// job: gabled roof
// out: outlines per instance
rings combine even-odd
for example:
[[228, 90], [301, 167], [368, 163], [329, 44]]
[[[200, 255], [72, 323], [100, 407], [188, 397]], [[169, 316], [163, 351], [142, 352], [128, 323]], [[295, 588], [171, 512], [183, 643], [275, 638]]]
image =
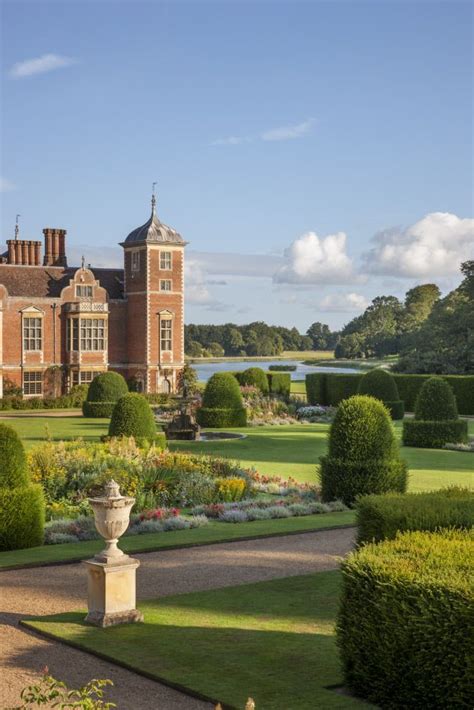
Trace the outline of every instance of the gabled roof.
[[[79, 267], [24, 266], [20, 265], [0, 264], [0, 284], [5, 286], [10, 296], [32, 298], [36, 297], [59, 298], [61, 294], [62, 289], [68, 286], [70, 281]], [[124, 299], [123, 291], [124, 271], [120, 269], [90, 268], [95, 278], [107, 292], [110, 299]]]

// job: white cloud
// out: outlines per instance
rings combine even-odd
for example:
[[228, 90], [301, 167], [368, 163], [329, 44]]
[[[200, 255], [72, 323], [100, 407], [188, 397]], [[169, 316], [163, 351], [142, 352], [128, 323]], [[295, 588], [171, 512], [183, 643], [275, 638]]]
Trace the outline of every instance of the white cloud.
[[340, 312], [344, 313], [349, 312], [362, 312], [367, 308], [370, 302], [361, 294], [352, 292], [350, 293], [342, 294], [338, 293], [334, 294], [329, 294], [322, 299], [319, 304], [319, 308], [321, 311], [334, 312]]
[[214, 298], [210, 292], [208, 286], [211, 282], [207, 282], [206, 273], [199, 262], [187, 259], [185, 262], [185, 297], [186, 303], [199, 306], [202, 306], [211, 311], [220, 311], [227, 310], [227, 305]]
[[5, 178], [1, 177], [0, 180], [0, 192], [7, 192], [16, 189], [16, 186], [9, 180]]
[[309, 133], [315, 122], [313, 118], [311, 118], [301, 123], [269, 130], [262, 133], [260, 138], [264, 141], [281, 141], [290, 140], [302, 137]]
[[16, 63], [12, 66], [9, 72], [9, 77], [15, 79], [23, 78], [52, 71], [61, 68], [65, 68], [77, 63], [76, 60], [70, 57], [49, 53], [36, 58], [31, 59]]
[[474, 250], [474, 219], [461, 219], [454, 214], [439, 212], [435, 212], [427, 215], [419, 221], [405, 229], [395, 228], [380, 232], [373, 237], [374, 248], [363, 255], [367, 271], [374, 274], [387, 274], [391, 276], [414, 278], [430, 278], [457, 273], [461, 262], [472, 257]]
[[211, 142], [211, 145], [217, 146], [230, 145], [237, 145], [251, 141], [251, 139], [249, 138], [238, 136], [228, 136], [230, 137], [220, 138], [215, 140]]
[[287, 283], [303, 285], [314, 284], [336, 284], [347, 283], [355, 280], [351, 261], [346, 252], [346, 233], [340, 232], [320, 238], [315, 232], [307, 232], [295, 240], [285, 252], [284, 263], [274, 274], [273, 279], [275, 283]]

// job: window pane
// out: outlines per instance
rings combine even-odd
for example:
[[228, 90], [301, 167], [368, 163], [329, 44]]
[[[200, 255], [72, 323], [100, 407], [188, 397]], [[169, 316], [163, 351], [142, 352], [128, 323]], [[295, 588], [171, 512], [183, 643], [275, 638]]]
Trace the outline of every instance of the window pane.
[[25, 351], [37, 351], [42, 349], [42, 319], [35, 317], [25, 317], [23, 321], [23, 346]]

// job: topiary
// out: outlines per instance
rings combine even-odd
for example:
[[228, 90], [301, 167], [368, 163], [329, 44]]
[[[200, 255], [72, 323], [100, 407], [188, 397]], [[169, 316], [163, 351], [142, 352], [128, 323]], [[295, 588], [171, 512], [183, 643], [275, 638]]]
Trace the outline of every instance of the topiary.
[[235, 426], [246, 426], [246, 411], [243, 405], [242, 396], [238, 382], [232, 373], [228, 372], [223, 372], [212, 375], [207, 384], [203, 396], [202, 406], [197, 413], [197, 419], [199, 424], [204, 427]]
[[43, 491], [40, 485], [30, 485], [23, 444], [17, 433], [10, 427], [4, 424], [0, 424], [0, 550], [10, 550], [41, 545], [43, 541], [45, 510]]
[[456, 399], [453, 391], [449, 384], [441, 377], [431, 377], [422, 385], [415, 404], [415, 419], [427, 421], [438, 421], [457, 420], [459, 416], [457, 406]]
[[392, 419], [403, 419], [404, 413], [404, 408], [403, 403], [399, 398], [398, 388], [395, 379], [392, 374], [387, 371], [380, 368], [376, 368], [363, 375], [359, 382], [358, 393], [372, 396], [382, 401], [389, 410], [391, 415]]
[[137, 393], [129, 393], [119, 398], [114, 408], [109, 425], [109, 436], [113, 437], [128, 436], [133, 436], [137, 442], [144, 440], [153, 443], [156, 436], [156, 426], [151, 408], [145, 397]]
[[267, 377], [263, 369], [256, 367], [252, 367], [240, 372], [239, 381], [242, 386], [255, 386], [264, 394], [268, 394], [269, 390], [269, 385]]
[[16, 431], [11, 427], [4, 424], [0, 424], [0, 488], [5, 488], [9, 489], [28, 485], [29, 479], [27, 469], [26, 456], [22, 442]]
[[90, 383], [87, 395], [87, 399], [83, 404], [82, 408], [84, 416], [89, 417], [105, 418], [111, 416], [114, 405], [120, 397], [128, 393], [128, 386], [123, 376], [113, 371], [98, 374]]
[[387, 410], [380, 401], [372, 397], [361, 395], [355, 395], [341, 402], [330, 430], [328, 455], [320, 458], [320, 475], [323, 501], [341, 499], [347, 505], [353, 504], [357, 496], [363, 494], [393, 492], [405, 492], [407, 483], [407, 465], [399, 459], [398, 447], [391, 422]]

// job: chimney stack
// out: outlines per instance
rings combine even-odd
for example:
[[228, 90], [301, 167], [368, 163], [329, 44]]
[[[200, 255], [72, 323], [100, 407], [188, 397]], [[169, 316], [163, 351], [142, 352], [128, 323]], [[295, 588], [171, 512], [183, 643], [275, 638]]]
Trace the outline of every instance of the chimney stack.
[[7, 263], [14, 265], [26, 265], [39, 266], [41, 259], [41, 242], [37, 241], [25, 240], [11, 239], [7, 241], [8, 252]]
[[46, 228], [42, 230], [45, 238], [45, 252], [43, 264], [46, 266], [67, 266], [67, 261], [65, 249], [65, 238], [67, 231], [62, 229]]

